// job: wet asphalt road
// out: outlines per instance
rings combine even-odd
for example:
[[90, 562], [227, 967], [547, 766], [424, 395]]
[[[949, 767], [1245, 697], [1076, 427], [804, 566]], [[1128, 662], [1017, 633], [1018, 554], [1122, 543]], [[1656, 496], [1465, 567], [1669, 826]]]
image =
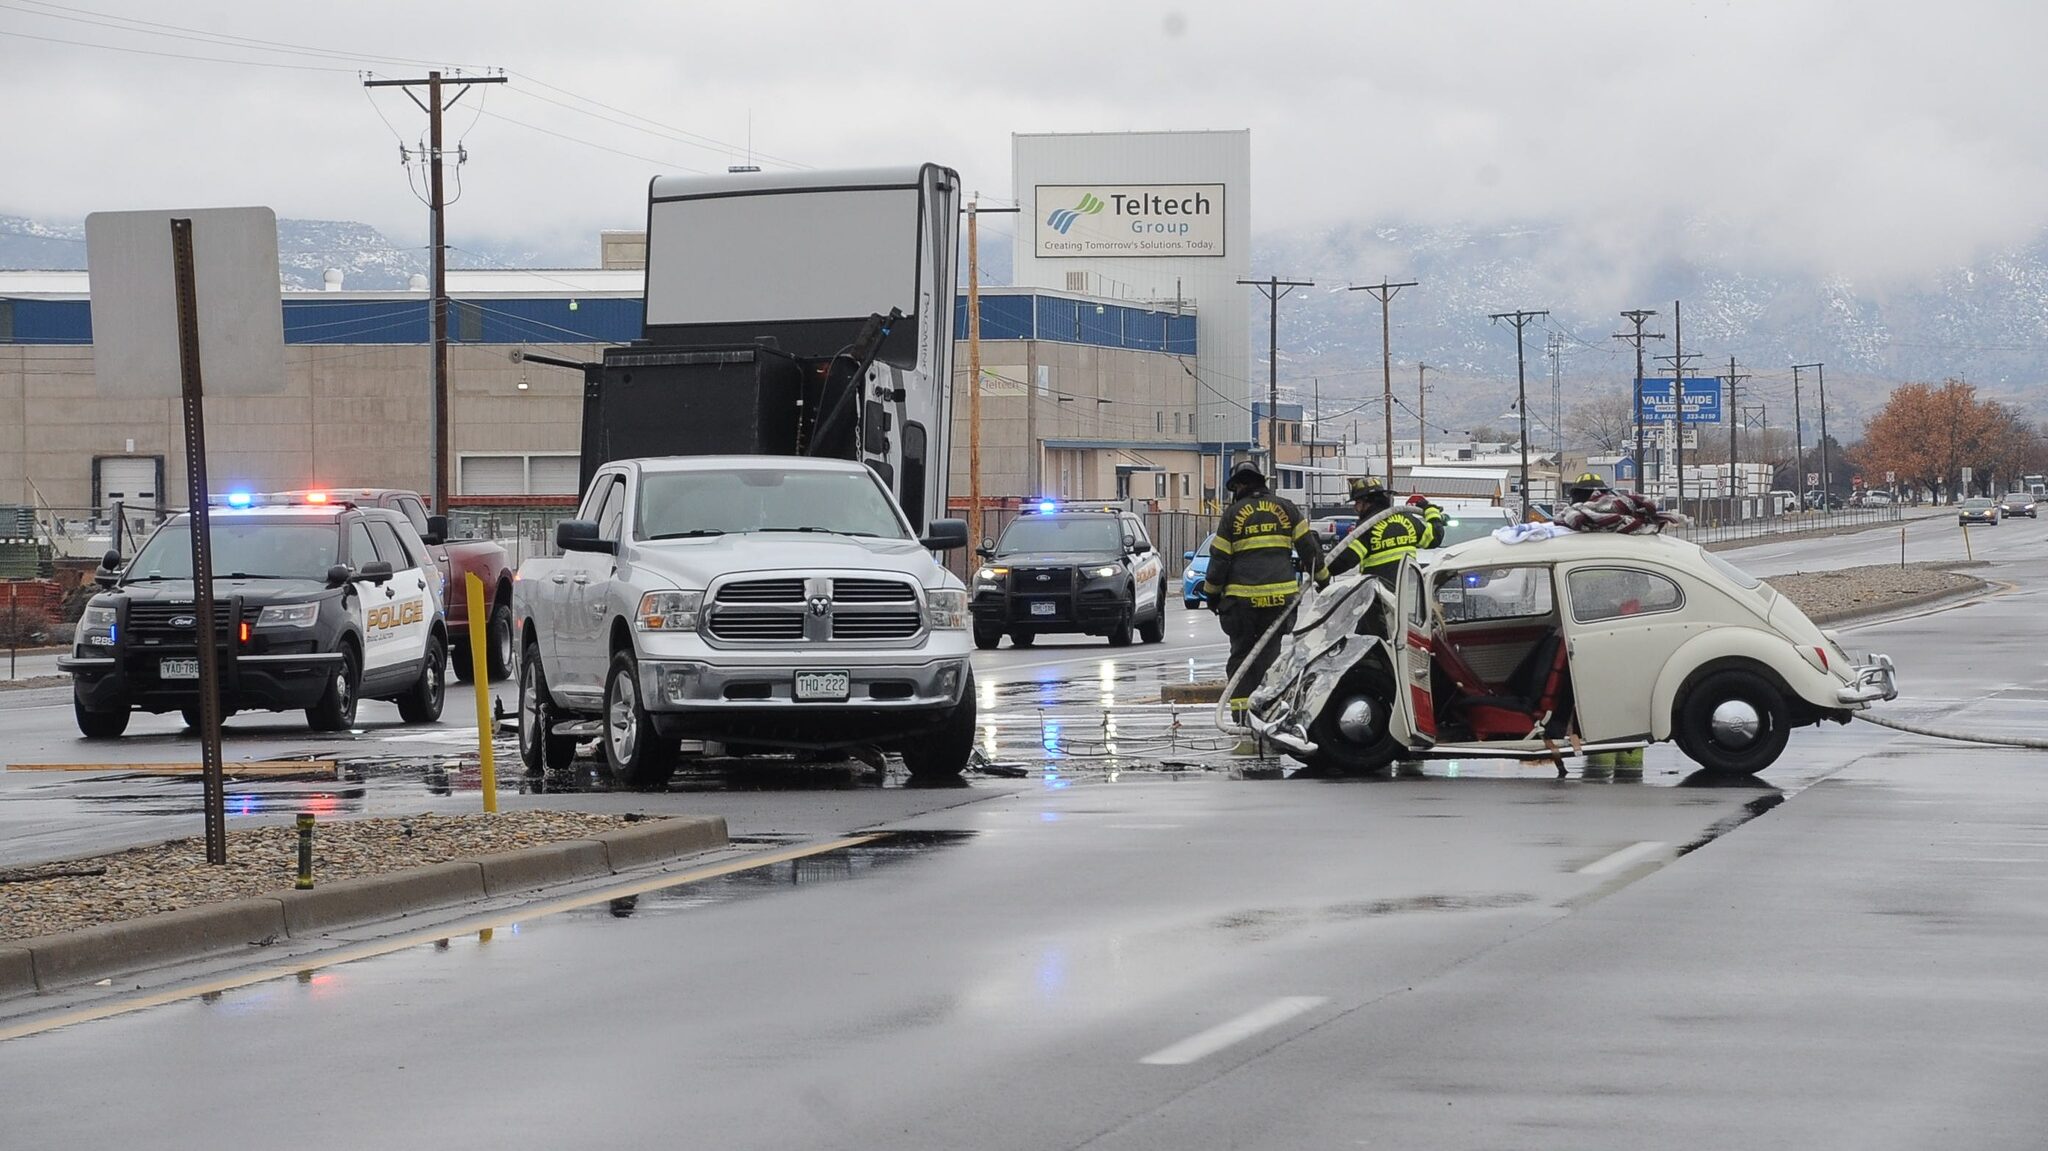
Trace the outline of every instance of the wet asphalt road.
[[[821, 836], [864, 827], [918, 834], [504, 927], [280, 979], [0, 1043], [8, 1145], [542, 1146], [921, 1147], [2036, 1147], [2048, 1108], [2037, 1085], [2048, 1048], [2048, 773], [2039, 754], [1943, 743], [1860, 725], [1798, 732], [1767, 788], [1676, 789], [1497, 765], [1431, 764], [1427, 776], [1341, 782], [1247, 779], [1219, 770], [1166, 771], [1038, 750], [1033, 776], [935, 792], [787, 771], [694, 780], [661, 797], [583, 792], [512, 801], [733, 812], [737, 834]], [[2041, 533], [1998, 529], [1986, 573], [2014, 589], [1969, 607], [1847, 629], [1850, 643], [1899, 658], [1905, 694], [1887, 713], [1942, 725], [2048, 737], [2040, 620], [2048, 605]], [[1103, 647], [982, 656], [978, 673], [1021, 713], [1101, 701]], [[1167, 652], [1125, 649], [1108, 679], [1134, 699], [1149, 680], [1182, 674], [1207, 619], [1178, 621]], [[1880, 543], [1846, 536], [1798, 566], [1867, 562]], [[462, 804], [403, 772], [364, 792]], [[1682, 782], [1683, 760], [1653, 749], [1645, 784]]]

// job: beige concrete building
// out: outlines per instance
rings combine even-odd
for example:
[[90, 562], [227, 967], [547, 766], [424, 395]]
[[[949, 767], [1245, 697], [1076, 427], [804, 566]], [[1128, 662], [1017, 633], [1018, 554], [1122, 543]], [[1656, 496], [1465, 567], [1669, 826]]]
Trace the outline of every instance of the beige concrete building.
[[[1196, 379], [1187, 366], [1194, 316], [1045, 290], [997, 290], [983, 297], [982, 491], [992, 502], [1040, 496], [1154, 500], [1159, 510], [1196, 509], [1215, 486], [1217, 446], [1195, 438]], [[431, 489], [426, 294], [331, 291], [286, 294], [285, 380], [278, 394], [208, 400], [209, 479], [216, 492], [330, 486], [388, 486]], [[581, 362], [639, 335], [640, 273], [629, 268], [451, 273], [452, 505], [557, 504], [577, 491], [582, 379], [574, 370], [510, 361], [515, 346]], [[101, 398], [94, 378], [85, 273], [0, 273], [0, 504], [20, 503], [78, 518], [111, 506], [162, 508], [186, 504], [179, 401]], [[964, 503], [970, 487], [966, 348], [957, 357], [951, 495]], [[608, 258], [629, 264], [630, 241], [607, 236]], [[965, 335], [965, 300], [959, 302], [956, 331]]]

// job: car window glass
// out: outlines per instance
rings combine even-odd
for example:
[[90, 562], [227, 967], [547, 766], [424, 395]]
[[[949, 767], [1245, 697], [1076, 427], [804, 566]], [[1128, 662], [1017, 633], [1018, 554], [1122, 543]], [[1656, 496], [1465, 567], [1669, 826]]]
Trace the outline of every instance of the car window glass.
[[423, 505], [419, 499], [409, 496], [399, 499], [399, 509], [411, 524], [414, 531], [424, 535], [428, 527], [426, 514]]
[[1113, 552], [1119, 549], [1122, 530], [1116, 519], [1105, 515], [1065, 517], [1025, 516], [1014, 520], [1004, 532], [998, 547], [998, 553], [1033, 552]]
[[370, 534], [360, 520], [350, 521], [348, 528], [348, 563], [358, 569], [378, 558], [371, 540]]
[[1634, 568], [1589, 568], [1572, 571], [1567, 579], [1573, 619], [1586, 623], [1632, 616], [1674, 611], [1683, 605], [1683, 594], [1676, 582], [1664, 576]]
[[613, 482], [607, 491], [597, 517], [599, 525], [599, 539], [615, 541], [620, 539], [625, 506], [623, 482]]
[[599, 519], [601, 506], [613, 488], [610, 484], [594, 484], [579, 507], [576, 519], [594, 521]]
[[369, 533], [376, 546], [380, 558], [392, 564], [395, 571], [419, 567], [417, 560], [403, 542], [392, 524], [377, 519], [368, 523]]
[[1434, 597], [1446, 623], [1488, 620], [1546, 617], [1552, 614], [1554, 605], [1551, 570], [1547, 567], [1517, 567], [1476, 569], [1446, 573], [1436, 580]]
[[[333, 520], [282, 522], [275, 519], [217, 515], [210, 520], [211, 561], [215, 576], [238, 574], [245, 576], [321, 580], [335, 560], [339, 537]], [[129, 580], [145, 578], [189, 579], [192, 575], [190, 519], [182, 517], [168, 523], [151, 537], [125, 570]]]
[[1404, 562], [1402, 566], [1402, 576], [1403, 586], [1409, 600], [1409, 621], [1417, 627], [1427, 629], [1430, 610], [1426, 597], [1422, 594], [1423, 583], [1419, 570], [1411, 563]]

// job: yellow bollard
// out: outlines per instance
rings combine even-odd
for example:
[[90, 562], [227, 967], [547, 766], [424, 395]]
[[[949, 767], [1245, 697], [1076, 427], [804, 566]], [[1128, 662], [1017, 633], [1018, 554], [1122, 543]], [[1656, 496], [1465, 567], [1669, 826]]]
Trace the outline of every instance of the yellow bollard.
[[477, 673], [474, 678], [479, 738], [480, 767], [483, 808], [486, 813], [497, 813], [497, 803], [493, 750], [493, 731], [488, 698], [487, 615], [485, 610], [483, 584], [475, 572], [465, 573], [466, 593], [472, 664]]

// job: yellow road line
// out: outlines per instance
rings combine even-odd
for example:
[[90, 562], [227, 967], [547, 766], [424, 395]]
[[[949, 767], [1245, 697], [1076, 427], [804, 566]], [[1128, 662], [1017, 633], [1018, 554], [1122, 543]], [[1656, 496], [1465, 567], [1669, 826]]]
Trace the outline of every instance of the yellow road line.
[[348, 946], [296, 960], [121, 1000], [0, 1026], [0, 1042], [162, 1006], [180, 1000], [204, 996], [388, 954], [479, 931], [487, 931], [546, 916], [866, 844], [885, 837], [882, 833], [852, 836], [740, 858], [680, 873], [653, 876], [626, 884], [419, 930], [387, 939]]

